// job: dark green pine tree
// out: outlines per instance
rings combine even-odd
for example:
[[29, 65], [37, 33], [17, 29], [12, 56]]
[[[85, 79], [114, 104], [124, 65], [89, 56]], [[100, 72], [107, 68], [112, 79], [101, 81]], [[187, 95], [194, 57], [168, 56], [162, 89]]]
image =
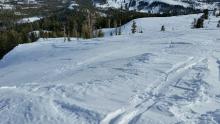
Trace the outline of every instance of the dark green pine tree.
[[165, 26], [163, 24], [161, 27], [161, 31], [165, 31]]
[[217, 26], [219, 29], [220, 27], [220, 21], [219, 19]]
[[204, 12], [203, 17], [204, 15], [204, 19], [208, 19], [209, 13], [208, 9], [205, 9]]
[[197, 21], [196, 26], [195, 24], [195, 28], [203, 28], [204, 19], [203, 18], [199, 18]]
[[137, 28], [136, 30], [137, 26], [135, 21], [133, 21], [131, 28], [131, 30], [133, 34], [136, 33], [136, 32]]

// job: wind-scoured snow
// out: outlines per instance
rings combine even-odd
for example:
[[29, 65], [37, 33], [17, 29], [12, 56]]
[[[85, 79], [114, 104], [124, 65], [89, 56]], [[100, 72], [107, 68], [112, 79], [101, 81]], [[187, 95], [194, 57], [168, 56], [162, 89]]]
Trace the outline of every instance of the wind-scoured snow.
[[[143, 30], [143, 33], [131, 34], [131, 29], [132, 21], [121, 27], [122, 31], [122, 35], [118, 36], [112, 36], [108, 35], [115, 29], [104, 29], [105, 37], [86, 40], [77, 40], [73, 38], [71, 42], [64, 42], [64, 38], [48, 39], [41, 39], [37, 42], [33, 43], [19, 45], [6, 55], [0, 62], [0, 124], [104, 124], [174, 124], [178, 123], [191, 124], [213, 124], [220, 123], [220, 29], [216, 27], [217, 23], [220, 18], [213, 17], [205, 22], [205, 28], [201, 29], [191, 29], [191, 24], [195, 18], [201, 15], [185, 15], [187, 16], [143, 18], [135, 20], [137, 24], [137, 31]], [[164, 33], [159, 30], [163, 24], [166, 30]]]

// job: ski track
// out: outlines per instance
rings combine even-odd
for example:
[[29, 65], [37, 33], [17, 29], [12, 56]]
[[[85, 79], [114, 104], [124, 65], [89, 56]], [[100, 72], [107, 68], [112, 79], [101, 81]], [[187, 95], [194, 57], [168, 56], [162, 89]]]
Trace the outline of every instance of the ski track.
[[[140, 102], [136, 104], [132, 104], [127, 107], [122, 108], [108, 114], [101, 122], [101, 124], [132, 124], [129, 122], [135, 122], [132, 120], [134, 120], [142, 114], [150, 109], [159, 102], [164, 102], [161, 100], [166, 98], [163, 98], [166, 94], [166, 91], [163, 90], [165, 90], [174, 83], [176, 82], [172, 80], [176, 80], [186, 73], [190, 69], [195, 65], [200, 62], [204, 60], [206, 58], [197, 59], [193, 57], [189, 57], [185, 62], [182, 62], [175, 65], [171, 69], [166, 72], [166, 76], [163, 81], [159, 80], [154, 83], [153, 82], [154, 86], [151, 86], [151, 90], [149, 91], [144, 91], [147, 93], [151, 93], [151, 96], [149, 96]], [[160, 96], [163, 95], [163, 96], [161, 99]], [[141, 95], [136, 95], [139, 96]]]
[[[133, 103], [128, 106], [122, 108], [108, 114], [106, 116], [101, 122], [101, 124], [135, 124], [138, 120], [142, 114], [149, 110], [158, 103], [166, 102], [164, 100], [168, 98], [170, 96], [166, 96], [166, 93], [168, 89], [172, 86], [178, 88], [183, 88], [177, 86], [182, 77], [187, 74], [187, 72], [199, 63], [203, 62], [204, 61], [213, 61], [213, 59], [216, 59], [216, 63], [218, 64], [218, 59], [214, 58], [216, 57], [210, 58], [202, 58], [190, 57], [184, 62], [180, 62], [175, 65], [169, 70], [165, 72], [165, 79], [164, 77], [158, 78], [160, 79], [153, 83], [153, 86], [148, 87], [146, 91], [143, 93], [138, 95], [137, 93], [137, 97], [141, 96], [141, 98], [146, 98], [139, 102], [134, 104]], [[170, 111], [178, 118], [185, 123], [195, 123], [190, 121], [191, 122], [187, 121], [187, 117], [186, 117], [180, 113], [177, 112], [178, 110], [179, 112], [178, 107], [176, 111]], [[215, 77], [216, 79], [214, 80], [219, 80], [219, 77]], [[147, 94], [147, 96], [143, 96], [143, 94]], [[189, 103], [187, 104], [193, 104], [188, 101]], [[186, 88], [185, 90], [191, 90]], [[212, 64], [214, 63], [210, 63], [208, 64]], [[184, 112], [187, 113], [187, 112], [188, 111]]]

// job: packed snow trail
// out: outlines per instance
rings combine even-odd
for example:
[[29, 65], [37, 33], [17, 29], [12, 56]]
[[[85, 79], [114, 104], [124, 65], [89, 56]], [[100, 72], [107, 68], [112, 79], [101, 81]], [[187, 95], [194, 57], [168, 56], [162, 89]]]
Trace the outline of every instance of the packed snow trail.
[[[67, 42], [63, 42], [63, 38], [49, 39], [45, 40], [41, 39], [37, 42], [18, 46], [3, 58], [0, 62], [0, 124], [16, 123], [17, 124], [106, 124], [144, 124], [149, 123], [154, 124], [174, 124], [178, 123], [213, 124], [220, 123], [220, 39], [220, 30], [215, 26], [220, 18], [211, 17], [209, 25], [205, 22], [205, 29], [191, 29], [190, 24], [198, 15], [183, 16], [159, 18], [147, 18], [135, 19], [139, 29], [143, 29], [143, 34], [130, 34], [131, 22], [123, 26], [121, 36], [115, 36], [109, 37], [108, 34], [114, 29], [104, 29], [106, 36], [101, 38], [86, 40], [82, 40]], [[160, 32], [161, 25], [165, 25], [166, 31]]]

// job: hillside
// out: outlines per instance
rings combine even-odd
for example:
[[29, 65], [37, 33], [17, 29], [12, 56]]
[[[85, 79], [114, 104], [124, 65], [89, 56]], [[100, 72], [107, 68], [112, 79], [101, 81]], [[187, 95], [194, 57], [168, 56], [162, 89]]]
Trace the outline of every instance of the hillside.
[[[220, 123], [220, 78], [219, 74], [220, 44], [220, 29], [216, 28], [217, 22], [220, 18], [212, 17], [205, 22], [205, 28], [199, 29], [191, 29], [191, 21], [201, 15], [188, 15], [184, 16], [144, 18], [134, 20], [137, 22], [137, 30], [143, 30], [143, 33], [131, 34], [131, 29], [132, 21], [122, 26], [122, 35], [109, 37], [109, 33], [115, 29], [105, 29], [105, 37], [86, 40], [72, 38], [72, 42], [64, 42], [64, 38], [57, 38], [41, 39], [33, 43], [19, 45], [6, 55], [0, 62], [0, 124], [104, 124], [152, 124], [156, 123], [167, 124], [184, 123], [213, 124]], [[165, 26], [166, 31], [160, 32], [161, 25]]]
[[208, 1], [204, 0], [205, 1], [197, 0], [100, 0], [96, 1], [96, 0], [95, 1], [97, 7], [106, 8], [112, 7], [115, 8], [121, 8], [121, 7], [125, 9], [139, 11], [143, 12], [158, 13], [162, 13], [166, 12], [167, 13], [175, 11], [179, 12], [184, 11], [188, 11], [192, 9], [194, 10], [201, 9], [211, 9], [215, 8], [219, 6], [219, 2], [217, 1], [211, 1], [213, 0]]

